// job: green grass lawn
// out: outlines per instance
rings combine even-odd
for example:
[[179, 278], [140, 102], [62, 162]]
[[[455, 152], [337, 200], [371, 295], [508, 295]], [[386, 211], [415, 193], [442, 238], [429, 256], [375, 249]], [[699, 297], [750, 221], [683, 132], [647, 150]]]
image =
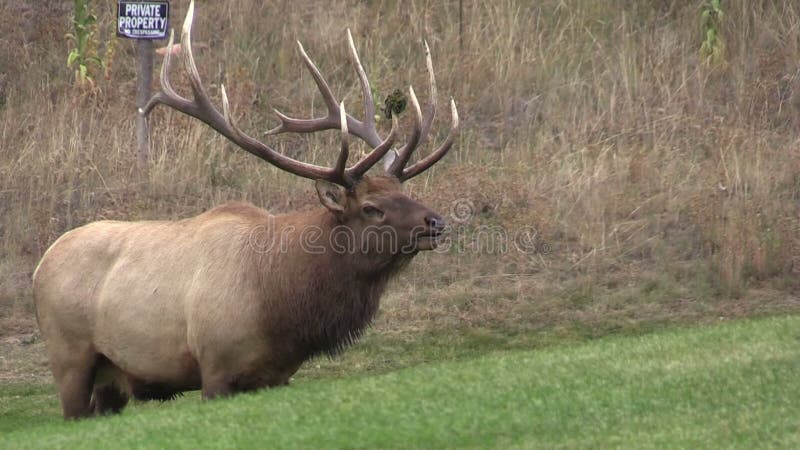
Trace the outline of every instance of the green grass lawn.
[[488, 447], [621, 447], [632, 448], [659, 447], [706, 448], [800, 447], [800, 315], [729, 323], [717, 326], [666, 331], [639, 337], [613, 337], [581, 345], [501, 352], [463, 361], [428, 364], [384, 374], [301, 381], [290, 387], [204, 403], [191, 394], [176, 402], [139, 404], [129, 408], [120, 416], [65, 423], [56, 415], [57, 402], [51, 387], [4, 387], [0, 393], [0, 448], [83, 447], [110, 448], [268, 448], [391, 447], [395, 448]]

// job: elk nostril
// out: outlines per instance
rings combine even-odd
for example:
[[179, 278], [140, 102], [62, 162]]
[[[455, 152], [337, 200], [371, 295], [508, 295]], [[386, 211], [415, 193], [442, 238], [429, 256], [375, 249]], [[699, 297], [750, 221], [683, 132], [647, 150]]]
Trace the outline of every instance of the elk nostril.
[[432, 230], [440, 231], [445, 228], [445, 223], [444, 219], [437, 215], [429, 215], [424, 218], [426, 223]]

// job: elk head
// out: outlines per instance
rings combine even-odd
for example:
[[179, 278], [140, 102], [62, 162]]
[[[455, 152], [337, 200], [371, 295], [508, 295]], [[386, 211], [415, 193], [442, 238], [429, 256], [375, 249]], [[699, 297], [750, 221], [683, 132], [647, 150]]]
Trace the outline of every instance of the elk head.
[[[443, 232], [445, 223], [441, 216], [403, 193], [401, 183], [423, 172], [443, 157], [451, 147], [458, 133], [458, 116], [454, 100], [450, 100], [452, 124], [446, 140], [430, 154], [409, 165], [412, 154], [429, 133], [436, 111], [436, 87], [429, 46], [424, 44], [429, 80], [430, 103], [424, 117], [413, 88], [409, 87], [411, 110], [414, 115], [414, 126], [406, 143], [398, 150], [392, 149], [398, 130], [397, 117], [392, 118], [392, 129], [384, 140], [378, 135], [375, 118], [375, 109], [369, 82], [358, 55], [349, 29], [347, 33], [350, 60], [359, 78], [364, 104], [365, 120], [358, 120], [346, 112], [343, 103], [338, 102], [319, 70], [298, 41], [300, 53], [321, 94], [327, 109], [326, 117], [306, 119], [291, 118], [276, 110], [280, 125], [266, 133], [272, 135], [286, 132], [309, 133], [323, 130], [340, 129], [342, 146], [334, 167], [324, 167], [292, 159], [246, 134], [234, 123], [224, 86], [221, 86], [222, 114], [212, 103], [201, 81], [193, 57], [190, 38], [194, 7], [193, 0], [189, 6], [182, 30], [182, 53], [193, 96], [191, 100], [183, 97], [174, 91], [167, 76], [172, 52], [165, 52], [161, 73], [161, 91], [154, 95], [140, 113], [146, 115], [158, 104], [163, 104], [201, 120], [244, 150], [284, 170], [299, 176], [315, 180], [319, 199], [338, 224], [352, 231], [361, 250], [374, 254], [414, 253], [436, 247], [436, 237]], [[348, 168], [349, 136], [355, 136], [372, 148], [369, 152]], [[385, 175], [365, 175], [369, 169], [383, 159]], [[174, 33], [170, 37], [168, 48], [172, 48]]]

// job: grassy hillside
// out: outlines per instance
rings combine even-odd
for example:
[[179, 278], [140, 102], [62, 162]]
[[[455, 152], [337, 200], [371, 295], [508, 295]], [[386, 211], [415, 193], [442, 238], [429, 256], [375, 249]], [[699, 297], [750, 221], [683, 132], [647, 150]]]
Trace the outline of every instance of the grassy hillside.
[[[456, 360], [473, 350], [522, 349], [615, 334], [635, 334], [673, 324], [711, 323], [721, 319], [800, 312], [800, 11], [794, 1], [723, 1], [724, 15], [702, 26], [703, 0], [633, 1], [624, 0], [458, 1], [235, 1], [199, 4], [194, 30], [197, 63], [212, 96], [219, 100], [218, 86], [224, 81], [240, 125], [255, 136], [275, 125], [271, 107], [304, 117], [320, 110], [320, 98], [298, 55], [295, 40], [301, 40], [351, 112], [361, 113], [358, 83], [346, 59], [345, 28], [350, 27], [379, 101], [394, 90], [411, 84], [427, 99], [422, 37], [430, 43], [442, 106], [454, 95], [462, 115], [462, 134], [450, 155], [429, 172], [407, 184], [408, 191], [442, 213], [455, 227], [448, 250], [419, 256], [389, 290], [374, 330], [361, 347], [341, 360], [304, 367], [303, 377], [317, 377], [355, 364], [368, 372], [382, 372], [422, 362]], [[152, 155], [144, 168], [137, 168], [134, 136], [135, 50], [133, 43], [112, 37], [115, 1], [92, 1], [98, 23], [87, 51], [103, 60], [105, 67], [92, 66], [93, 84], [79, 83], [65, 63], [72, 44], [63, 36], [71, 31], [72, 2], [0, 2], [0, 302], [0, 381], [45, 374], [30, 298], [30, 274], [46, 248], [64, 231], [98, 219], [185, 218], [229, 199], [248, 200], [278, 213], [317, 206], [310, 183], [277, 170], [233, 147], [199, 122], [159, 107], [152, 115]], [[310, 136], [282, 136], [268, 141], [287, 154], [318, 164], [331, 164], [338, 147], [336, 132]], [[719, 37], [713, 58], [700, 51], [710, 26]], [[432, 140], [443, 140], [450, 117], [441, 107]], [[173, 25], [179, 25], [189, 0], [171, 1]], [[186, 80], [176, 71], [177, 88], [186, 93]], [[400, 120], [406, 133], [410, 127], [407, 113]]]
[[619, 447], [630, 448], [732, 448], [797, 447], [800, 443], [800, 378], [800, 317], [794, 316], [694, 329], [682, 329], [635, 338], [611, 338], [580, 346], [551, 348], [547, 350], [501, 352], [457, 363], [435, 363], [382, 375], [304, 382], [291, 387], [204, 403], [193, 395], [174, 404], [135, 406], [118, 417], [64, 423], [49, 407], [44, 415], [36, 391], [23, 393], [28, 401], [18, 399], [21, 393], [3, 389], [0, 410], [4, 416], [0, 445], [5, 448], [423, 448], [577, 448]]

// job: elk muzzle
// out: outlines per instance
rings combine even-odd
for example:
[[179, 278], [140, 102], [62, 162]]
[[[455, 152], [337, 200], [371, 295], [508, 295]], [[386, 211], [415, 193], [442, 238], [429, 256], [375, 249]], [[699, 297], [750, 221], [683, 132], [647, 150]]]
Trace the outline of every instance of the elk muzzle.
[[417, 250], [433, 250], [438, 246], [440, 237], [447, 231], [445, 220], [438, 214], [431, 211], [425, 215], [424, 220], [425, 225], [415, 237], [417, 245]]

